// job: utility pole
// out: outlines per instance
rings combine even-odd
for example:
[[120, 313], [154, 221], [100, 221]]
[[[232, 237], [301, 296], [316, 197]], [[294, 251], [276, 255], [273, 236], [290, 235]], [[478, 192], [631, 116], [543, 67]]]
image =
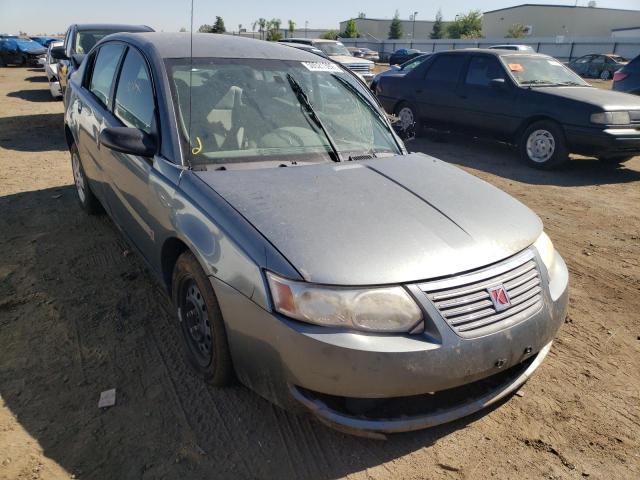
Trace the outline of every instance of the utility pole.
[[308, 22], [309, 24], [308, 20], [305, 20], [305, 38], [307, 38]]
[[413, 14], [412, 34], [412, 40], [415, 40], [415, 25], [416, 17], [418, 13], [416, 10]]

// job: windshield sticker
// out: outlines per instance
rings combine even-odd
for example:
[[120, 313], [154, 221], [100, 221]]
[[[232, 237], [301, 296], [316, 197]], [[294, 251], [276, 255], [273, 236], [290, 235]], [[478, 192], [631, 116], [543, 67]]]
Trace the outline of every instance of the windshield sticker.
[[561, 63], [555, 60], [547, 60], [548, 64], [555, 66], [562, 66]]
[[326, 62], [301, 62], [303, 66], [304, 66], [309, 70], [315, 72], [336, 72], [340, 73], [341, 71], [339, 67], [335, 64]]
[[509, 69], [513, 72], [520, 72], [524, 71], [524, 69], [522, 65], [517, 63], [509, 63], [508, 65]]

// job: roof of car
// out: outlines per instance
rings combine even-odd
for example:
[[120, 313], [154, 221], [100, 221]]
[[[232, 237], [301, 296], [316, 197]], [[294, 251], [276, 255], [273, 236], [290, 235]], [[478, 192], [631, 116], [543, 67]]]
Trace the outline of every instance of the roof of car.
[[143, 50], [154, 50], [162, 58], [187, 58], [191, 55], [195, 58], [262, 58], [301, 61], [318, 61], [318, 55], [297, 48], [293, 48], [277, 42], [271, 42], [238, 36], [206, 33], [194, 33], [191, 39], [190, 33], [162, 33], [156, 32], [134, 33], [121, 33], [111, 34], [102, 41], [121, 40], [132, 44]]
[[75, 28], [80, 31], [87, 30], [107, 30], [122, 31], [122, 29], [126, 29], [130, 31], [149, 32], [154, 30], [150, 27], [145, 25], [113, 24], [74, 24]]
[[444, 53], [457, 53], [462, 54], [471, 52], [478, 53], [483, 53], [498, 56], [516, 55], [521, 56], [535, 56], [548, 57], [548, 55], [538, 53], [534, 51], [518, 50], [501, 49], [493, 48], [495, 49], [483, 48], [466, 48], [457, 50], [436, 52], [434, 55]]
[[294, 37], [290, 37], [286, 39], [283, 40], [288, 41], [296, 41], [298, 42], [303, 41], [313, 43], [340, 43], [339, 40], [324, 39], [316, 38], [306, 38]]

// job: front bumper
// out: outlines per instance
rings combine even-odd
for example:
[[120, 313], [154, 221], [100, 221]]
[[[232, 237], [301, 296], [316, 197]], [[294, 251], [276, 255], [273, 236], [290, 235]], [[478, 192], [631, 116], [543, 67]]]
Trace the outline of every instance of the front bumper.
[[614, 127], [601, 129], [597, 128], [579, 127], [566, 127], [565, 130], [570, 151], [576, 153], [585, 155], [601, 157], [612, 156], [631, 156], [640, 154], [640, 125], [628, 127]]
[[[550, 349], [551, 343], [566, 315], [568, 296], [568, 273], [563, 261], [559, 255], [550, 274], [542, 268], [544, 306], [529, 318], [508, 328], [477, 338], [461, 338], [442, 318], [432, 314], [434, 310], [427, 297], [412, 292], [432, 321], [432, 328], [419, 335], [376, 335], [325, 328], [294, 321], [266, 311], [229, 286], [214, 278], [212, 280], [224, 317], [235, 370], [240, 381], [268, 399], [286, 408], [311, 412], [330, 425], [352, 432], [388, 433], [425, 428], [466, 416], [499, 400], [520, 387], [540, 364]], [[334, 407], [323, 399], [327, 396], [349, 399], [395, 399], [446, 391], [489, 378], [507, 371], [515, 372], [490, 389], [461, 403], [415, 414], [370, 418], [355, 416]]]

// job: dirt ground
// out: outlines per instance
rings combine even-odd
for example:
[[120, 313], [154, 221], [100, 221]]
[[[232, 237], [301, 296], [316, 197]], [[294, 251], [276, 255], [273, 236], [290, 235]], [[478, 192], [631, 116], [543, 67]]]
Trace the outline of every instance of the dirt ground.
[[[640, 156], [616, 170], [591, 159], [578, 159], [559, 171], [539, 172], [522, 165], [513, 150], [500, 144], [453, 136], [438, 144], [425, 138], [411, 142], [408, 147], [449, 161], [511, 193], [538, 213], [571, 271], [570, 314], [545, 363], [521, 391], [498, 407], [446, 426], [377, 441], [348, 436], [331, 430], [313, 420], [288, 414], [239, 385], [222, 391], [208, 388], [192, 375], [181, 354], [179, 332], [166, 297], [106, 217], [88, 217], [77, 207], [63, 134], [62, 102], [51, 100], [42, 70], [0, 68], [0, 268], [0, 479], [312, 478], [317, 479], [470, 478], [640, 478]], [[101, 390], [117, 388], [117, 405], [103, 411], [96, 407]]]

